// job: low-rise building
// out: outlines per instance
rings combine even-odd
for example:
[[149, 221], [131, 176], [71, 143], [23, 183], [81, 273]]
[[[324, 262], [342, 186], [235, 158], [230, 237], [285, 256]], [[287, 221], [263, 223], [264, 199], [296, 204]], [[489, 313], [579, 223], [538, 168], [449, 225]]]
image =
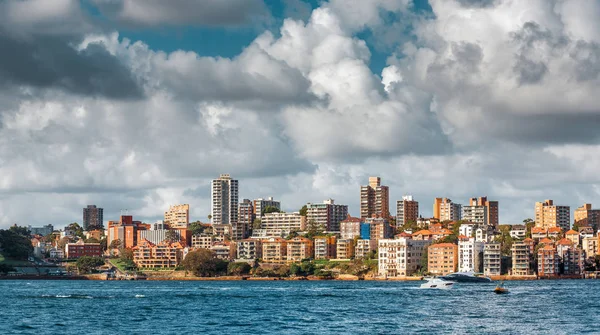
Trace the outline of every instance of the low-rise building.
[[[287, 259], [287, 242], [285, 239], [277, 237], [272, 237], [262, 241], [262, 247], [263, 261], [267, 263], [284, 263]], [[270, 213], [265, 215], [265, 217], [270, 214]]]
[[501, 275], [501, 244], [499, 243], [490, 242], [484, 244], [483, 255], [484, 259], [483, 264], [484, 271], [483, 271], [485, 275]]
[[261, 220], [261, 229], [252, 232], [254, 237], [280, 237], [287, 236], [292, 232], [303, 231], [306, 227], [306, 216], [301, 216], [299, 212], [285, 213], [287, 212], [274, 212], [270, 213], [264, 214]]
[[434, 235], [431, 231], [427, 230], [420, 230], [418, 231], [413, 233], [412, 235], [412, 239], [415, 240], [431, 240], [435, 239], [433, 237]]
[[361, 235], [361, 218], [352, 217], [348, 216], [346, 219], [340, 222], [340, 235], [342, 239], [352, 239], [356, 237]]
[[598, 250], [599, 242], [599, 238], [593, 237], [587, 237], [582, 239], [582, 248], [586, 259], [593, 258], [597, 255], [599, 254], [599, 248]]
[[63, 259], [65, 258], [65, 254], [63, 250], [59, 248], [52, 248], [49, 250], [49, 254], [50, 258], [55, 259]]
[[287, 241], [287, 262], [300, 262], [305, 259], [313, 258], [314, 253], [312, 240], [302, 237], [296, 237]]
[[559, 238], [562, 231], [561, 227], [551, 227], [549, 228], [548, 229], [548, 238], [557, 239]]
[[223, 241], [223, 237], [216, 236], [208, 234], [196, 234], [191, 236], [191, 248], [211, 249], [214, 243]]
[[339, 239], [338, 241], [337, 239], [336, 250], [336, 255], [337, 259], [350, 259], [354, 257], [354, 243], [352, 239]]
[[237, 259], [250, 260], [258, 259], [262, 258], [262, 244], [260, 240], [254, 239], [245, 239], [237, 242]]
[[388, 220], [384, 218], [365, 218], [365, 224], [367, 224], [369, 228], [370, 232], [369, 236], [371, 240], [377, 241], [380, 239], [385, 239], [389, 238], [393, 236], [393, 231], [390, 225]]
[[383, 239], [379, 240], [378, 247], [379, 258], [378, 259], [378, 275], [385, 278], [410, 276], [421, 270], [421, 262], [426, 252], [426, 247], [433, 242], [430, 240], [415, 240], [407, 238], [401, 238], [397, 239]]
[[581, 244], [580, 241], [580, 236], [579, 232], [576, 231], [571, 229], [565, 233], [565, 238], [569, 240], [573, 243], [573, 245], [577, 247]]
[[215, 257], [219, 259], [226, 260], [232, 260], [234, 257], [236, 253], [235, 252], [235, 245], [228, 241], [223, 241], [225, 242], [218, 242], [214, 243], [210, 249], [211, 250], [215, 253]]
[[174, 243], [162, 242], [158, 244], [154, 244], [147, 240], [143, 240], [138, 243], [138, 245], [132, 248], [133, 254], [133, 262], [140, 268], [174, 268], [180, 263], [183, 258], [183, 251], [184, 247], [178, 242]]
[[31, 235], [35, 235], [46, 236], [50, 234], [54, 231], [54, 228], [52, 224], [48, 224], [48, 225], [37, 227], [28, 226], [28, 230], [29, 230]]
[[74, 243], [67, 243], [65, 247], [65, 254], [66, 258], [71, 259], [76, 259], [83, 256], [98, 257], [102, 257], [102, 248], [100, 243], [85, 243], [81, 238], [78, 242]]
[[440, 276], [455, 272], [457, 271], [458, 255], [458, 245], [451, 243], [439, 243], [428, 246], [428, 272], [434, 275]]
[[526, 225], [517, 224], [515, 225], [511, 225], [510, 230], [510, 234], [511, 238], [521, 240], [525, 238], [526, 236]]
[[548, 233], [547, 228], [541, 227], [533, 227], [531, 230], [532, 238], [535, 240], [539, 240], [547, 237], [548, 235]]
[[377, 244], [376, 246], [375, 241], [368, 239], [359, 239], [356, 241], [355, 252], [355, 258], [357, 259], [361, 258], [365, 258], [373, 251], [377, 249]]
[[319, 236], [314, 238], [314, 258], [318, 260], [321, 259], [336, 259], [336, 236]]

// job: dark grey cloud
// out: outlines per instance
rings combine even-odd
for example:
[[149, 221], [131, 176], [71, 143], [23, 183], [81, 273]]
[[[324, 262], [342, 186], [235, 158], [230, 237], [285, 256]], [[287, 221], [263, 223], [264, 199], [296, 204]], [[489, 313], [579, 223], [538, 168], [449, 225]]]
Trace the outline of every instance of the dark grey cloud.
[[6, 87], [14, 85], [23, 85], [46, 89], [59, 89], [78, 94], [90, 96], [101, 96], [117, 99], [141, 98], [143, 94], [142, 88], [130, 70], [117, 58], [109, 53], [101, 44], [89, 44], [85, 49], [78, 51], [72, 45], [75, 41], [56, 36], [33, 37], [26, 39], [15, 38], [0, 31], [0, 85]]
[[485, 8], [494, 6], [498, 4], [501, 0], [458, 0], [458, 1], [463, 7], [467, 7], [469, 8], [473, 7], [480, 8]]
[[522, 55], [518, 57], [513, 69], [516, 74], [517, 74], [519, 83], [522, 85], [533, 84], [539, 83], [544, 77], [548, 70], [548, 68], [544, 62], [537, 61], [531, 60]]
[[575, 49], [570, 54], [570, 56], [577, 61], [575, 72], [578, 81], [586, 81], [598, 79], [600, 74], [600, 44], [589, 42], [579, 40], [576, 44]]
[[243, 25], [262, 20], [269, 17], [268, 9], [263, 0], [138, 0], [93, 0], [102, 13], [108, 17], [126, 24], [142, 26], [148, 26], [171, 25], [175, 26], [186, 25], [231, 26]]

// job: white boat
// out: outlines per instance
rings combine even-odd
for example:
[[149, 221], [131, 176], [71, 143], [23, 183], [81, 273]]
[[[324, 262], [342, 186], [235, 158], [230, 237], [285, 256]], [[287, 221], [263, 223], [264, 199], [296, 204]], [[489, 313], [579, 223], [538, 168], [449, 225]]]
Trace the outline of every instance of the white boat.
[[453, 281], [449, 281], [438, 278], [423, 278], [428, 282], [421, 284], [420, 288], [435, 289], [449, 289], [453, 287], [454, 283]]

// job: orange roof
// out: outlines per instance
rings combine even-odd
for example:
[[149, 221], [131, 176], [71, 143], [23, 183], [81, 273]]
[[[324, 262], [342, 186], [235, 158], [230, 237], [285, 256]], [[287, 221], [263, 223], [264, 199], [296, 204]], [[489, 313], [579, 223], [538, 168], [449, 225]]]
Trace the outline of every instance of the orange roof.
[[526, 238], [522, 241], [525, 242], [529, 242], [534, 241], [530, 238]]
[[340, 221], [343, 222], [361, 222], [361, 219], [360, 218], [348, 216], [346, 220]]
[[427, 230], [421, 230], [414, 233], [413, 232], [413, 236], [416, 235], [432, 235], [431, 231]]
[[557, 244], [564, 245], [571, 245], [573, 244], [572, 241], [569, 240], [565, 238], [562, 239], [557, 242]]
[[580, 234], [576, 231], [572, 229], [568, 231], [564, 234], [567, 235], [578, 235]]
[[401, 233], [396, 235], [396, 236], [405, 237], [412, 237], [412, 234], [410, 234], [406, 232], [401, 232]]
[[563, 230], [559, 227], [552, 227], [548, 229], [548, 232], [551, 233], [559, 233]]
[[548, 250], [554, 250], [554, 247], [551, 245], [547, 245], [545, 246], [541, 249]]
[[464, 235], [462, 235], [462, 234], [458, 236], [458, 239], [468, 239], [468, 237]]
[[545, 228], [541, 227], [533, 227], [531, 230], [532, 233], [544, 233], [548, 231]]
[[429, 248], [438, 248], [451, 247], [455, 247], [456, 245], [452, 243], [439, 243], [431, 245], [430, 244]]
[[540, 243], [549, 244], [553, 243], [553, 241], [548, 238], [544, 238], [540, 240]]

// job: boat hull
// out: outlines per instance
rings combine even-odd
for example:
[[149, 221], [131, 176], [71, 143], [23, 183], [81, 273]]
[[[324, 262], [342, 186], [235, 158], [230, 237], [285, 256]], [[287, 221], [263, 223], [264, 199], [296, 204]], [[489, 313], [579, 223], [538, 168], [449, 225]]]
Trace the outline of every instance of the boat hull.
[[452, 274], [440, 277], [441, 279], [460, 283], [489, 283], [493, 281], [490, 278], [482, 276], [474, 276], [459, 274]]

